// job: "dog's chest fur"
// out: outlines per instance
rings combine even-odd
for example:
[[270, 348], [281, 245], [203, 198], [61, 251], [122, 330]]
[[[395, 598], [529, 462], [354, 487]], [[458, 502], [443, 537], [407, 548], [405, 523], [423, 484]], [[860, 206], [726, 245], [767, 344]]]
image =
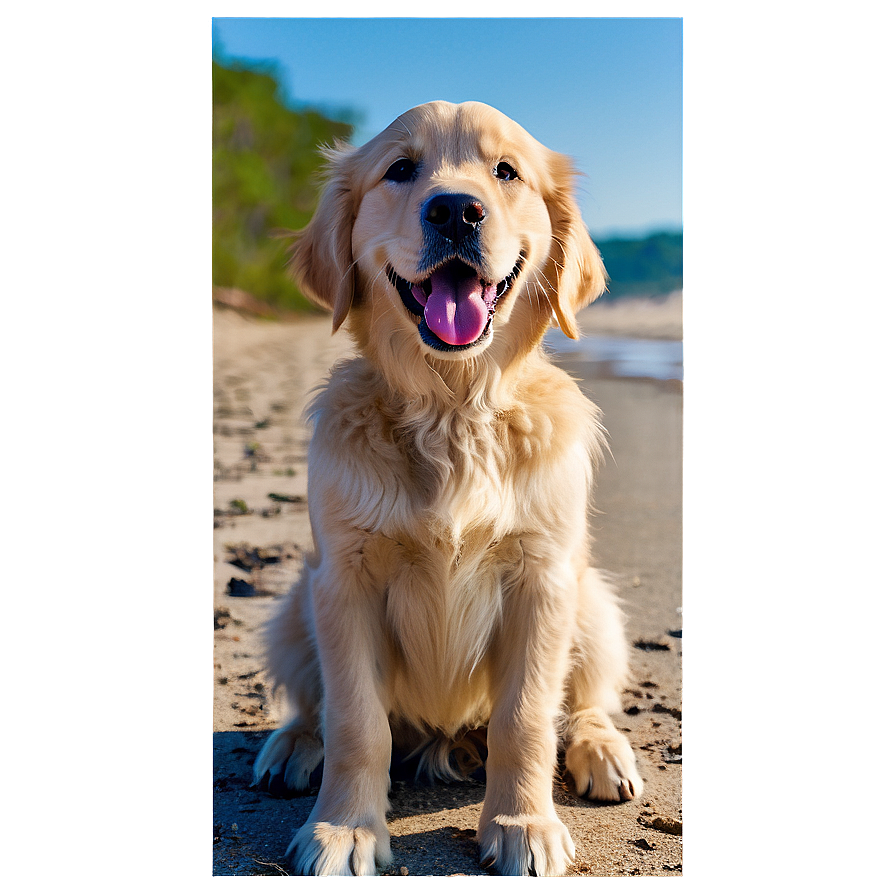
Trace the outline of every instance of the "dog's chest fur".
[[[509, 582], [517, 576], [522, 560], [521, 540], [528, 531], [554, 531], [565, 525], [570, 493], [580, 502], [589, 485], [596, 428], [595, 411], [565, 374], [552, 378], [554, 390], [571, 388], [578, 400], [578, 414], [556, 412], [548, 382], [525, 401], [496, 410], [483, 401], [440, 410], [405, 403], [377, 388], [376, 378], [364, 366], [347, 367], [334, 373], [334, 383], [319, 396], [312, 411], [316, 424], [310, 462], [310, 483], [328, 510], [323, 523], [331, 520], [339, 531], [355, 530], [362, 574], [385, 605], [385, 626], [391, 646], [388, 673], [400, 716], [423, 726], [448, 730], [483, 723], [488, 717], [489, 647], [502, 615]], [[543, 468], [558, 469], [557, 456], [567, 456], [562, 476], [547, 477]]]

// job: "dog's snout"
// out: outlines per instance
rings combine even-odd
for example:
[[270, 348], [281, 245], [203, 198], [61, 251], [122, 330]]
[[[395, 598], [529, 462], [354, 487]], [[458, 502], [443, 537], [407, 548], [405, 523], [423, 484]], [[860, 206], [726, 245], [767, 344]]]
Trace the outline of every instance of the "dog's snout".
[[422, 215], [424, 226], [432, 228], [442, 236], [454, 242], [458, 242], [475, 231], [486, 217], [487, 212], [481, 201], [467, 194], [439, 194], [430, 198], [423, 206]]

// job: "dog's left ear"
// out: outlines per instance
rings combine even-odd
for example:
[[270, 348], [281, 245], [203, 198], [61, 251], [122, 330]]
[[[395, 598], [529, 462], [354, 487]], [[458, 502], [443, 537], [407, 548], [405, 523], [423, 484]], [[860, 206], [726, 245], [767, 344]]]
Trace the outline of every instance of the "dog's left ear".
[[551, 253], [545, 267], [548, 282], [547, 297], [564, 335], [577, 340], [579, 332], [575, 317], [576, 313], [597, 298], [606, 288], [607, 276], [602, 259], [585, 225], [575, 198], [575, 182], [576, 172], [569, 157], [553, 152], [551, 159], [551, 182], [545, 199], [550, 216], [553, 239]]
[[291, 270], [301, 290], [313, 301], [333, 314], [333, 333], [339, 328], [349, 313], [354, 295], [354, 274], [351, 239], [355, 211], [352, 183], [352, 158], [356, 150], [345, 144], [337, 144], [336, 148], [322, 150], [328, 161], [326, 184], [310, 223], [300, 232], [292, 247]]

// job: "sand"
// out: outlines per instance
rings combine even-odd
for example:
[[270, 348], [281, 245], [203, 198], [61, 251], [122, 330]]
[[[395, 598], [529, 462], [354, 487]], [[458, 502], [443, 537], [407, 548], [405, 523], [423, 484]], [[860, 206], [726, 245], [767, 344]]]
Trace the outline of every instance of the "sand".
[[[297, 322], [261, 322], [221, 308], [214, 313], [215, 528], [214, 533], [214, 827], [213, 870], [216, 875], [285, 875], [284, 851], [313, 806], [314, 794], [286, 799], [251, 789], [251, 765], [268, 732], [278, 726], [283, 708], [271, 695], [264, 667], [261, 628], [298, 572], [301, 554], [311, 541], [306, 500], [308, 432], [300, 417], [303, 406], [334, 360], [352, 349], [345, 335], [330, 336], [329, 321], [319, 317]], [[645, 783], [644, 796], [626, 804], [596, 804], [577, 798], [559, 778], [554, 788], [558, 814], [569, 827], [577, 850], [569, 876], [681, 875], [682, 869], [681, 600], [682, 394], [680, 382], [597, 378], [597, 364], [573, 352], [557, 357], [603, 410], [613, 452], [597, 478], [594, 561], [613, 575], [625, 605], [632, 652], [632, 680], [616, 722], [632, 742]], [[388, 819], [394, 859], [385, 875], [480, 875], [475, 831], [484, 793], [483, 784], [422, 785], [395, 782]], [[681, 339], [681, 294], [661, 303], [643, 300], [587, 309], [579, 317], [584, 333]]]
[[622, 336], [657, 339], [682, 340], [683, 292], [676, 291], [660, 299], [634, 296], [618, 301], [594, 304], [578, 315], [578, 321], [583, 330], [591, 335]]

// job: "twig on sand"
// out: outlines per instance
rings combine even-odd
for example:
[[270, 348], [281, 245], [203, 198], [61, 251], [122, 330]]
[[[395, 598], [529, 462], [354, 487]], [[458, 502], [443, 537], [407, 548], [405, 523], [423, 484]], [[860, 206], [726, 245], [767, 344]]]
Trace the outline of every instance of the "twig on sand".
[[280, 875], [285, 876], [289, 876], [289, 873], [283, 868], [276, 863], [268, 862], [263, 861], [256, 858], [252, 857], [253, 861], [259, 864], [267, 867], [274, 868]]

